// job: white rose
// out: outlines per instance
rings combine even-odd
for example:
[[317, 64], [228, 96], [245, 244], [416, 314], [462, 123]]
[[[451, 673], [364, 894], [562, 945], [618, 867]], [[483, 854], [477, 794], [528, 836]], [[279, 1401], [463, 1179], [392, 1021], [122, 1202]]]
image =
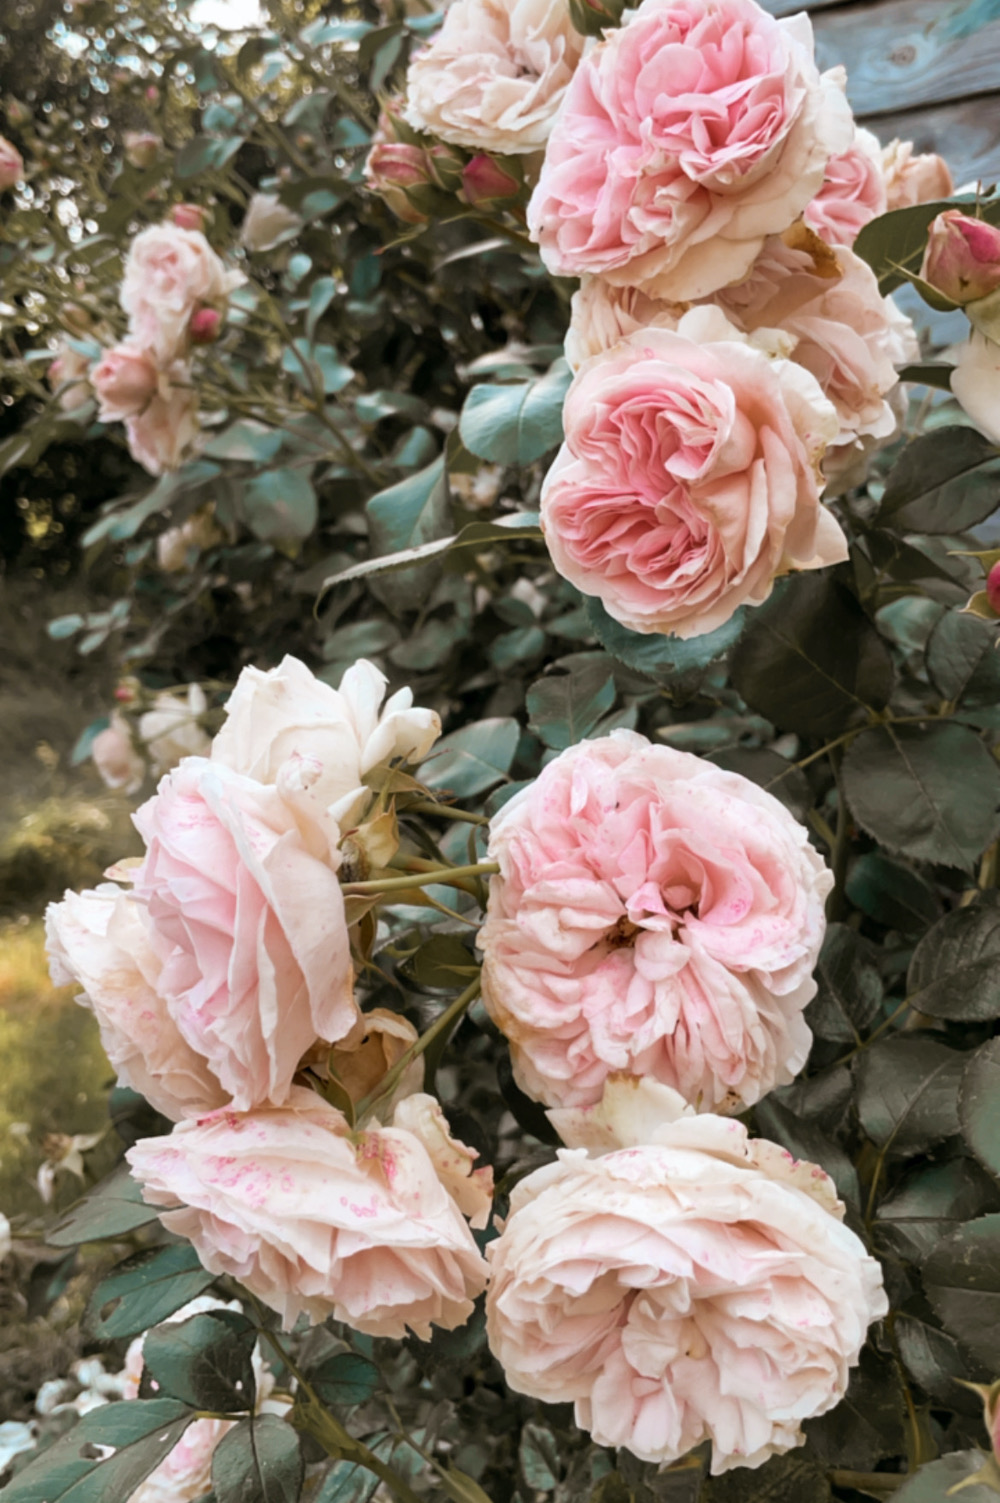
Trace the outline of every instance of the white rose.
[[979, 430], [994, 443], [1000, 444], [1000, 345], [974, 330], [969, 339], [959, 352], [957, 364], [951, 378], [951, 389], [965, 411]]
[[303, 220], [274, 194], [257, 193], [252, 196], [248, 205], [240, 233], [242, 244], [253, 253], [270, 250], [283, 241], [290, 238], [302, 228]]
[[160, 693], [154, 698], [153, 707], [139, 718], [139, 738], [147, 748], [156, 776], [169, 771], [185, 756], [208, 756], [212, 740], [198, 722], [198, 717], [207, 710], [207, 701], [199, 684], [191, 683], [184, 697], [167, 692]]

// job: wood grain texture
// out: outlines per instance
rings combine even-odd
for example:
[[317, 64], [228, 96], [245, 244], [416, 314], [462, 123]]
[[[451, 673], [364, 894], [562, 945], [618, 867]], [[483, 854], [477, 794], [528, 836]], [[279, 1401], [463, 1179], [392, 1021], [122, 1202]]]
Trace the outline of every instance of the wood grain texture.
[[938, 151], [950, 165], [957, 185], [962, 186], [982, 179], [985, 184], [1000, 180], [1000, 92], [993, 95], [915, 111], [905, 111], [877, 117], [866, 122], [885, 144], [895, 137], [913, 141], [918, 151]]

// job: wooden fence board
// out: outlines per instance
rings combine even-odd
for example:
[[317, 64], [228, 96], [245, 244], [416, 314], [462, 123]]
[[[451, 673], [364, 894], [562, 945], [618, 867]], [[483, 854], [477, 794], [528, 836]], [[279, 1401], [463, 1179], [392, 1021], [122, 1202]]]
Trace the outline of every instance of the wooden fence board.
[[1000, 180], [1000, 94], [915, 111], [906, 111], [878, 117], [867, 122], [885, 145], [895, 137], [913, 141], [919, 151], [939, 151], [951, 167], [957, 186], [967, 186], [981, 179], [986, 185]]

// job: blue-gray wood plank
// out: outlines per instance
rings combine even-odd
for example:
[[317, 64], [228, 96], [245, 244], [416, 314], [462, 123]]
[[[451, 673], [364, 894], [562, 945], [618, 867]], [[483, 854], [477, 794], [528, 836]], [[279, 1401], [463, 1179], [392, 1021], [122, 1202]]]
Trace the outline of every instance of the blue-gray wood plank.
[[950, 163], [958, 184], [1000, 178], [1000, 0], [810, 0], [761, 0], [777, 16], [809, 10], [815, 29], [817, 57], [823, 68], [842, 62], [848, 70], [848, 95], [857, 116], [885, 142], [896, 136], [914, 140], [920, 150], [939, 150]]

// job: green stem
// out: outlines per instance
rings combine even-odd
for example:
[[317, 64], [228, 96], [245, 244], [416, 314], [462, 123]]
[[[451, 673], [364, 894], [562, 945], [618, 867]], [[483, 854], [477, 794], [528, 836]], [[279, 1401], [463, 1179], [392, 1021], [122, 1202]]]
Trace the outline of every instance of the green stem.
[[366, 1096], [357, 1104], [356, 1118], [359, 1123], [383, 1100], [389, 1098], [401, 1078], [414, 1060], [422, 1055], [434, 1040], [446, 1030], [450, 1030], [480, 993], [481, 981], [479, 975], [445, 1010], [425, 1033], [421, 1035], [379, 1082], [377, 1089]]
[[486, 817], [446, 805], [439, 804], [431, 800], [421, 800], [407, 804], [401, 812], [431, 815], [438, 817], [455, 821], [471, 823], [479, 825], [487, 825], [491, 822]]
[[345, 896], [364, 896], [403, 891], [422, 886], [437, 884], [456, 886], [461, 885], [454, 879], [489, 874], [499, 873], [499, 864], [495, 862], [482, 862], [464, 866], [444, 867], [405, 876], [343, 884], [342, 891]]

